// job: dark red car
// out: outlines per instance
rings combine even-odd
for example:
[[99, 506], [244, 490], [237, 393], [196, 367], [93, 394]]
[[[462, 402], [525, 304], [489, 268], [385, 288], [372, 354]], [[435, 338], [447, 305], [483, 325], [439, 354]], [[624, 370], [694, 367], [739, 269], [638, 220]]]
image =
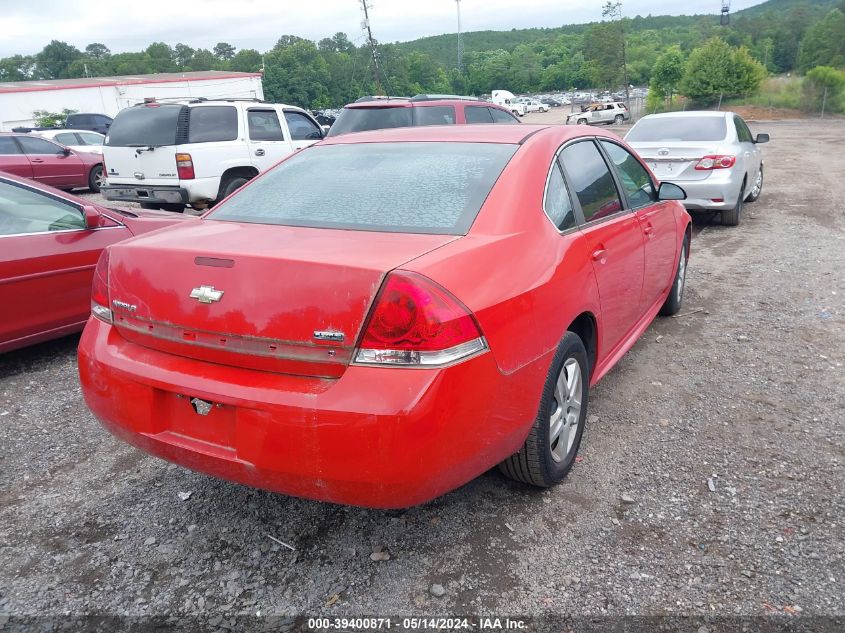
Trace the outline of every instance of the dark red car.
[[399, 127], [462, 124], [517, 124], [521, 121], [508, 110], [495, 104], [468, 97], [459, 97], [447, 95], [421, 95], [409, 98], [403, 97], [363, 97], [354, 103], [346, 105], [328, 132], [329, 138], [347, 133]]
[[573, 464], [585, 424], [589, 387], [599, 381], [637, 340], [657, 314], [674, 314], [681, 306], [690, 238], [690, 218], [680, 202], [685, 192], [670, 183], [659, 184], [630, 148], [614, 134], [578, 126], [454, 126], [393, 129], [336, 137], [302, 150], [242, 188], [196, 223], [185, 224], [115, 245], [99, 260], [93, 290], [93, 312], [79, 344], [79, 373], [86, 403], [109, 430], [143, 450], [206, 473], [287, 494], [362, 506], [401, 507], [421, 503], [456, 488], [497, 464], [512, 478], [543, 487], [561, 480]]
[[182, 221], [188, 217], [162, 212], [107, 209], [49, 187], [45, 187], [28, 180], [0, 173], [0, 353], [81, 330], [90, 313], [90, 293], [94, 267], [103, 249], [126, 238]]
[[0, 133], [0, 171], [26, 178], [60, 189], [69, 190], [76, 188], [87, 188], [96, 193], [105, 182], [102, 154], [77, 152], [50, 140], [26, 134], [16, 134]]

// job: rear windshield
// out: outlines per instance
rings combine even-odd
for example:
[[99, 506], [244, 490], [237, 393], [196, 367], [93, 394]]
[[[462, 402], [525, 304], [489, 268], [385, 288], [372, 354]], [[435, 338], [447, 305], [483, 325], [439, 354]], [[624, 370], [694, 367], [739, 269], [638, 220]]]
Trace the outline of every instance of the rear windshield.
[[327, 135], [331, 137], [353, 132], [412, 126], [412, 108], [399, 106], [397, 107], [362, 108], [344, 108]]
[[300, 152], [241, 190], [209, 214], [208, 219], [266, 224], [375, 231], [461, 235], [467, 232], [498, 177], [519, 146], [510, 144], [426, 143], [377, 143], [316, 146]]
[[626, 137], [627, 142], [656, 142], [719, 141], [725, 139], [727, 134], [726, 122], [724, 117], [703, 116], [699, 117], [666, 117], [644, 118], [633, 127]]
[[108, 146], [121, 147], [167, 146], [176, 144], [177, 122], [179, 114], [183, 106], [174, 104], [155, 106], [138, 106], [125, 109], [118, 113], [108, 131], [105, 144]]

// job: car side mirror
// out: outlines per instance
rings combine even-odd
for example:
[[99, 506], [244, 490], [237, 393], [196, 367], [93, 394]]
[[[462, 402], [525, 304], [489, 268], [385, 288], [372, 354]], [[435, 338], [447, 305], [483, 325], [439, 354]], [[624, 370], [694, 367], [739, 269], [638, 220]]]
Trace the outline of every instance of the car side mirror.
[[97, 209], [90, 205], [83, 205], [83, 212], [86, 228], [91, 229], [100, 227], [101, 216]]
[[770, 138], [769, 134], [762, 133], [757, 135], [754, 142], [757, 144], [769, 143]]
[[66, 148], [62, 148], [60, 152], [59, 152], [61, 155], [68, 156], [72, 154], [72, 150], [70, 148], [64, 147]]
[[658, 190], [658, 198], [660, 201], [673, 200], [685, 200], [687, 196], [686, 192], [679, 186], [670, 182], [662, 182]]

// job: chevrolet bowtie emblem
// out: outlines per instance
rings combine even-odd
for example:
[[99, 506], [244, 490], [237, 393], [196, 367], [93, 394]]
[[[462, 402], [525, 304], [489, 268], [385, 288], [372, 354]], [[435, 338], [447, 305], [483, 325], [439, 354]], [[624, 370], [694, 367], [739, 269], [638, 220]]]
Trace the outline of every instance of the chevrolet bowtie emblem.
[[200, 286], [192, 290], [190, 294], [190, 298], [197, 299], [200, 303], [207, 304], [220, 301], [224, 293], [222, 290], [217, 290], [212, 286]]

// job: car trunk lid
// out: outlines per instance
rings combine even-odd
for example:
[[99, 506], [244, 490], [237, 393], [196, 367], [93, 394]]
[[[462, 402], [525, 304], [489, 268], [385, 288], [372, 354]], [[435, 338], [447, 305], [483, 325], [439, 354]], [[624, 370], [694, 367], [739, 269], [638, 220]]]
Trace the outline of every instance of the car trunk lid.
[[710, 175], [710, 171], [695, 170], [696, 165], [703, 156], [718, 154], [718, 143], [707, 144], [699, 142], [675, 142], [670, 145], [658, 142], [637, 142], [632, 145], [652, 170], [657, 179], [674, 181], [685, 180], [689, 181], [706, 179]]
[[457, 238], [450, 235], [383, 233], [205, 221], [141, 237], [112, 249], [109, 282], [115, 327], [122, 336], [136, 343], [172, 354], [228, 365], [284, 373], [331, 378], [341, 376], [351, 359], [359, 332], [386, 272]]

